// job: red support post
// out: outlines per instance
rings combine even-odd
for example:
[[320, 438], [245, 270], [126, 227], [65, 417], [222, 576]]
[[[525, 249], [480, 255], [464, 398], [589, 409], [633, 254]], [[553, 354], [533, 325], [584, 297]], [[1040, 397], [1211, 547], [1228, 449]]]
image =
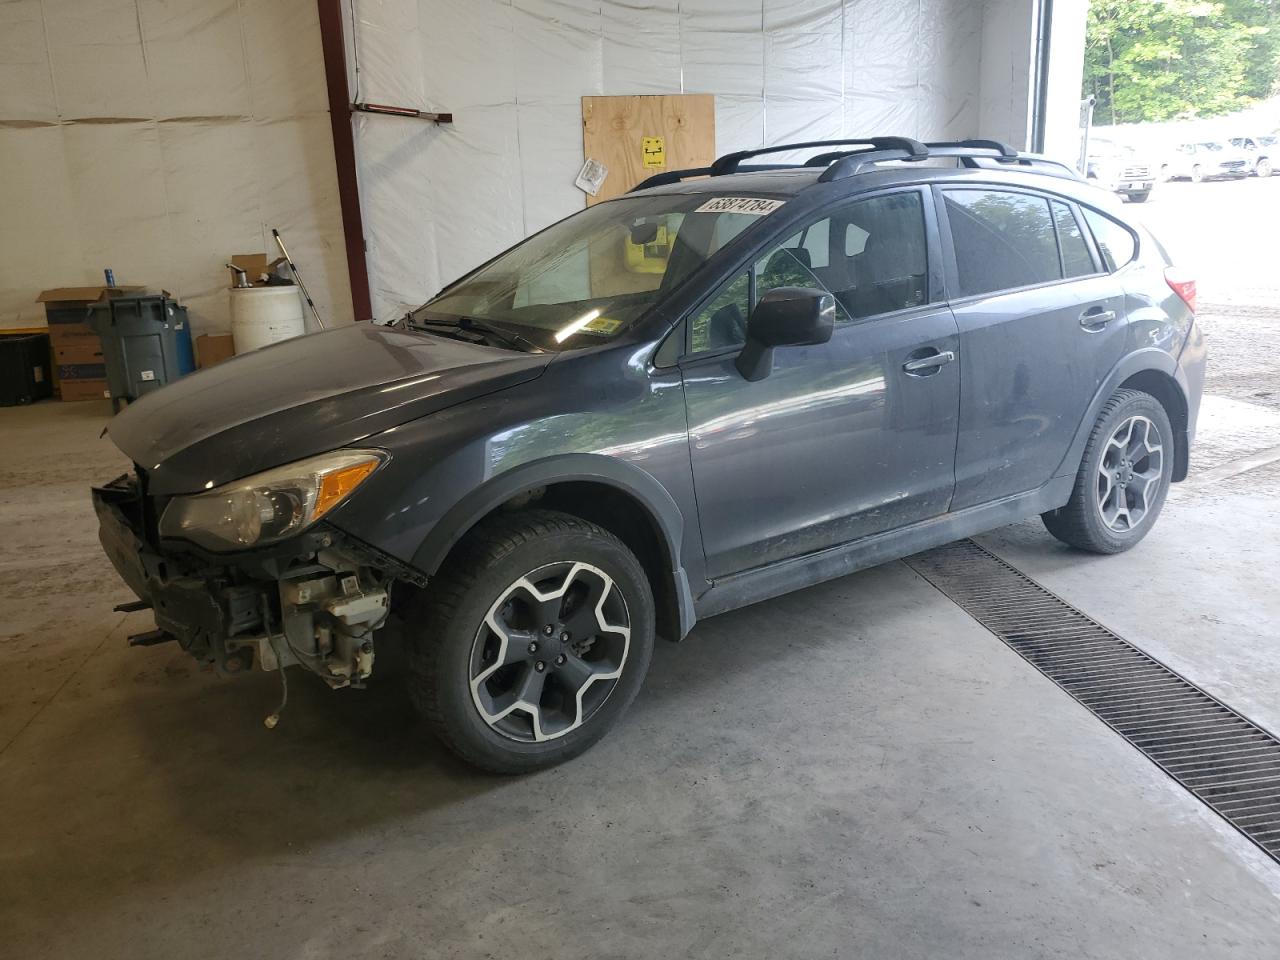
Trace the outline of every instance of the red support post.
[[342, 0], [317, 0], [319, 19], [338, 185], [354, 318], [358, 321], [372, 319], [372, 310], [356, 166], [343, 25]]

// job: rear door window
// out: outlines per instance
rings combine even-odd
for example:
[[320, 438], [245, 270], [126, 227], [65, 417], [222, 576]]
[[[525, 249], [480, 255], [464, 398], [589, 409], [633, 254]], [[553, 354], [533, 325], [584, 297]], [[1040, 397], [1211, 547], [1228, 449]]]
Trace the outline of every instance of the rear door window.
[[1062, 277], [1055, 227], [1047, 197], [997, 190], [967, 189], [944, 189], [943, 194], [955, 252], [960, 296], [973, 296], [1054, 281]]
[[1136, 243], [1132, 234], [1128, 229], [1110, 217], [1088, 208], [1082, 208], [1085, 220], [1093, 235], [1108, 271], [1113, 272], [1133, 260], [1136, 253]]

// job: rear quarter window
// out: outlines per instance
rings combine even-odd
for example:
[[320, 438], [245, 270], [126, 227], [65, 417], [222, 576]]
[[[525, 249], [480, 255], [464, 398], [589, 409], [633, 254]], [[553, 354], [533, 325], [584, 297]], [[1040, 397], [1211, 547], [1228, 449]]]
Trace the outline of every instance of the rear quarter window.
[[1088, 208], [1082, 208], [1085, 220], [1094, 237], [1107, 270], [1113, 272], [1131, 262], [1136, 254], [1137, 246], [1133, 235], [1129, 229], [1110, 217]]

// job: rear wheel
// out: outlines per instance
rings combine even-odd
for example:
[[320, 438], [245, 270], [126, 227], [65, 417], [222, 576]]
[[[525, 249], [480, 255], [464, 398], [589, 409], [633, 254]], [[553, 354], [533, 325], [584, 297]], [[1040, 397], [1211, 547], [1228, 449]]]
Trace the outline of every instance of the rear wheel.
[[1172, 475], [1174, 450], [1172, 429], [1166, 411], [1153, 396], [1134, 390], [1120, 390], [1105, 404], [1088, 441], [1070, 501], [1063, 507], [1041, 515], [1048, 532], [1067, 544], [1096, 553], [1110, 554], [1125, 551], [1141, 540], [1152, 528], [1164, 503]]
[[654, 639], [654, 602], [645, 572], [630, 551], [612, 534], [579, 518], [549, 510], [497, 515], [481, 525], [449, 560], [449, 569], [430, 582], [409, 612], [411, 691], [418, 707], [440, 740], [468, 763], [494, 772], [521, 773], [547, 767], [577, 755], [604, 736], [634, 698], [647, 672]]

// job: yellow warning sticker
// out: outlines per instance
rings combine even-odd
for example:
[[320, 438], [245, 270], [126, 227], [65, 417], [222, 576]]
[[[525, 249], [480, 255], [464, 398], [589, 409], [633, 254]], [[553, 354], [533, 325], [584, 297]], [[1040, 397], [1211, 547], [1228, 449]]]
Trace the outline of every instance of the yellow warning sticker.
[[665, 167], [666, 163], [665, 158], [665, 137], [654, 137], [644, 136], [642, 140], [642, 154], [643, 166], [648, 169]]
[[608, 335], [617, 331], [623, 321], [602, 316], [595, 318], [583, 326], [581, 330], [604, 335]]

